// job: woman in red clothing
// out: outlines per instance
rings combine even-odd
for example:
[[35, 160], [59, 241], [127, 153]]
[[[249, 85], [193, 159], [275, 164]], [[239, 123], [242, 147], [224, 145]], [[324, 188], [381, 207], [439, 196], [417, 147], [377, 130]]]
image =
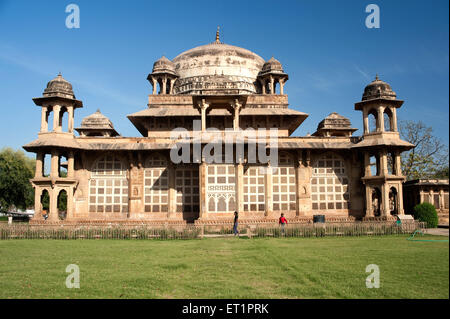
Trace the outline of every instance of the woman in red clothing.
[[285, 234], [285, 226], [287, 223], [287, 221], [285, 217], [284, 218], [284, 213], [281, 213], [281, 215], [279, 219], [279, 223], [281, 226], [282, 235], [283, 234]]

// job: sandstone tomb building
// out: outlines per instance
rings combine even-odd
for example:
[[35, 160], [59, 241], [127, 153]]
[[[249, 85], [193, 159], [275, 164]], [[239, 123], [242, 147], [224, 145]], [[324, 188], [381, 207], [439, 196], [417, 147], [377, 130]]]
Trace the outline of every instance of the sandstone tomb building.
[[[71, 84], [60, 75], [49, 82], [42, 96], [32, 100], [41, 108], [41, 128], [37, 139], [24, 146], [25, 150], [36, 153], [37, 164], [35, 177], [31, 181], [35, 191], [35, 216], [31, 223], [57, 223], [63, 218], [67, 222], [136, 221], [154, 223], [212, 222], [231, 219], [234, 211], [239, 211], [241, 220], [265, 221], [276, 219], [282, 211], [290, 221], [311, 219], [314, 214], [323, 214], [328, 219], [388, 219], [393, 215], [404, 214], [400, 153], [414, 146], [400, 139], [397, 127], [397, 111], [403, 103], [389, 85], [378, 77], [365, 88], [361, 101], [356, 102], [354, 109], [361, 112], [364, 130], [360, 136], [353, 135], [356, 130], [347, 118], [334, 112], [319, 123], [316, 132], [310, 136], [291, 136], [309, 115], [288, 107], [288, 97], [283, 86], [289, 78], [281, 63], [272, 57], [267, 61], [249, 50], [222, 43], [217, 35], [215, 42], [188, 50], [171, 60], [164, 57], [155, 62], [148, 79], [152, 87], [147, 107], [128, 116], [142, 137], [121, 137], [109, 119], [99, 111], [83, 119], [79, 127], [74, 127], [75, 110], [84, 106], [75, 96]], [[226, 129], [236, 131], [248, 129], [277, 129], [277, 165], [266, 163], [253, 163], [248, 160], [249, 139], [243, 139], [244, 155], [236, 160], [237, 142], [232, 142], [233, 162], [209, 163], [202, 157], [189, 163], [173, 163], [169, 152], [178, 142], [170, 137], [174, 128], [183, 128], [189, 132], [189, 147], [194, 148], [195, 133], [203, 133], [212, 128], [221, 135]], [[58, 198], [62, 192], [67, 193], [67, 213], [63, 216], [58, 213]], [[44, 221], [42, 199], [46, 191], [50, 199], [48, 219]], [[44, 172], [45, 158], [51, 168], [48, 176]], [[371, 131], [370, 118], [376, 123]], [[65, 166], [67, 174], [60, 173]], [[67, 123], [63, 122], [66, 113]]]

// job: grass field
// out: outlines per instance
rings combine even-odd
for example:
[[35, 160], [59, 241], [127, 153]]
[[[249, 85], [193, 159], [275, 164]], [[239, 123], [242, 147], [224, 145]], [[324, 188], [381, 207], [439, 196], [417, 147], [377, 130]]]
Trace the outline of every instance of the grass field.
[[[0, 298], [449, 298], [449, 244], [445, 242], [413, 242], [406, 240], [407, 236], [370, 237], [249, 239], [226, 238], [195, 240], [173, 240], [169, 241], [151, 240], [13, 240], [0, 241]], [[367, 289], [364, 281], [368, 275], [365, 271], [367, 264], [377, 264], [380, 269], [380, 289]], [[77, 264], [80, 268], [80, 289], [67, 289], [65, 283], [67, 274], [65, 270], [68, 264]], [[448, 239], [448, 237], [426, 236], [435, 239]]]

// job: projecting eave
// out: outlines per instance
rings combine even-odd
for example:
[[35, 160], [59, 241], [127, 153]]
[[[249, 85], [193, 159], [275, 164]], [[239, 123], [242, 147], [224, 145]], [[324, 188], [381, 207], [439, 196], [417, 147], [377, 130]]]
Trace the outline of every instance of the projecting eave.
[[351, 149], [354, 144], [356, 143], [359, 138], [355, 137], [311, 137], [300, 137], [278, 138], [278, 148], [281, 149], [338, 149]]
[[377, 105], [384, 104], [392, 105], [396, 107], [396, 108], [400, 108], [404, 102], [403, 100], [391, 99], [379, 98], [375, 98], [377, 99], [374, 99], [362, 101], [355, 103], [355, 105], [354, 109], [357, 110], [362, 110], [364, 105], [371, 104]]
[[365, 138], [360, 142], [351, 147], [354, 148], [363, 148], [384, 147], [395, 147], [401, 149], [405, 151], [409, 150], [415, 147], [415, 145], [400, 139], [396, 139], [378, 138], [379, 139], [371, 138]]
[[43, 106], [49, 103], [50, 102], [59, 102], [57, 101], [63, 102], [70, 105], [70, 104], [74, 105], [75, 108], [79, 108], [83, 107], [83, 105], [82, 101], [74, 99], [58, 96], [49, 96], [47, 97], [42, 97], [34, 98], [32, 99], [37, 106]]
[[74, 140], [76, 139], [72, 139], [66, 138], [67, 139], [49, 138], [39, 138], [23, 146], [24, 149], [29, 152], [34, 152], [38, 150], [47, 149], [57, 148], [70, 150], [71, 149], [81, 149], [81, 145]]

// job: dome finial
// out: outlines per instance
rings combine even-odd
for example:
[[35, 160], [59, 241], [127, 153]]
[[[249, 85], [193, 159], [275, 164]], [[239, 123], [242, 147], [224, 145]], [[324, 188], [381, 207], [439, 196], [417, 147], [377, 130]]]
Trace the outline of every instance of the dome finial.
[[217, 43], [221, 43], [220, 40], [220, 36], [219, 29], [220, 31], [220, 26], [218, 26], [217, 29], [216, 34], [216, 38], [215, 42]]
[[376, 77], [375, 80], [378, 81], [379, 79], [378, 73], [376, 73]]

